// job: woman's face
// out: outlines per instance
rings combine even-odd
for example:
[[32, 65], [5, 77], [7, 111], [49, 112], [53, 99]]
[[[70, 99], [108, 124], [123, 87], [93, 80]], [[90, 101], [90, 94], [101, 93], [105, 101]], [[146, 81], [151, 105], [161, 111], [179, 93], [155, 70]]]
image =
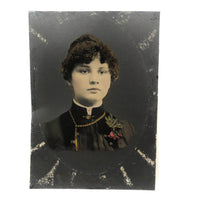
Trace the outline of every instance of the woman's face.
[[74, 69], [72, 72], [72, 77], [71, 84], [73, 88], [75, 101], [76, 100], [81, 104], [87, 106], [94, 106], [97, 104], [101, 103], [103, 99], [107, 94], [110, 87], [111, 81], [111, 75], [109, 71], [109, 67], [107, 63], [101, 63], [98, 56], [88, 64], [78, 64]]

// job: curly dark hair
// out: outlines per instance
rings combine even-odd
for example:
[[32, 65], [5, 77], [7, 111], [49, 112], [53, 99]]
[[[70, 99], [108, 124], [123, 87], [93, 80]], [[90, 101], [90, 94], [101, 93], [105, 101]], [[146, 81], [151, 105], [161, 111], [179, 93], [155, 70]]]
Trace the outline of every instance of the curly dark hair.
[[82, 35], [71, 43], [68, 53], [66, 57], [62, 62], [62, 68], [61, 70], [63, 74], [65, 80], [70, 81], [71, 81], [71, 74], [74, 68], [77, 64], [83, 64], [83, 63], [87, 64], [91, 62], [99, 53], [100, 55], [100, 62], [103, 63], [108, 63], [110, 72], [111, 74], [111, 78], [112, 82], [118, 79], [119, 73], [119, 67], [117, 58], [115, 56], [109, 47], [100, 40], [92, 35], [88, 34], [83, 34], [85, 35]]

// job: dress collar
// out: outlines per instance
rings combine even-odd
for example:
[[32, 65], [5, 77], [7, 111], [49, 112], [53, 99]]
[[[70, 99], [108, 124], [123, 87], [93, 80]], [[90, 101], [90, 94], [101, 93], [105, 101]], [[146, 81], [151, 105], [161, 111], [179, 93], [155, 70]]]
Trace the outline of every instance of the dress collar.
[[94, 120], [101, 116], [104, 112], [103, 105], [101, 105], [98, 107], [87, 107], [80, 104], [73, 100], [71, 108], [71, 111], [75, 119], [76, 120], [81, 121], [79, 120], [87, 119], [87, 116], [91, 116], [91, 119]]
[[80, 107], [85, 108], [87, 112], [87, 115], [92, 115], [92, 111], [94, 108], [98, 108], [98, 107], [102, 106], [102, 101], [98, 104], [95, 106], [88, 107], [83, 105], [79, 103], [74, 99], [73, 98], [73, 103]]

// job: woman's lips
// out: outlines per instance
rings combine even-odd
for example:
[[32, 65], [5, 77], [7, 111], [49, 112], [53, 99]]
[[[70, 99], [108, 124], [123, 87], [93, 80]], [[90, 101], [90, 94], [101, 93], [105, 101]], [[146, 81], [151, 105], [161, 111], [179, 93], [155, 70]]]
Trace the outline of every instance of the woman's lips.
[[90, 89], [86, 89], [91, 92], [95, 92], [95, 93], [101, 90], [98, 88], [88, 88]]
[[100, 91], [100, 89], [98, 88], [91, 88], [87, 90], [91, 91]]

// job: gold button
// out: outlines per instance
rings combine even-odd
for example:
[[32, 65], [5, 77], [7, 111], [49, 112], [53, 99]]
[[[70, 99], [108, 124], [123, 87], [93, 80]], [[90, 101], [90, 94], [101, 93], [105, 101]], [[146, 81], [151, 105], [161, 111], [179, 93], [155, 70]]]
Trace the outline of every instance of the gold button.
[[91, 119], [91, 115], [87, 115], [86, 118], [87, 120]]

